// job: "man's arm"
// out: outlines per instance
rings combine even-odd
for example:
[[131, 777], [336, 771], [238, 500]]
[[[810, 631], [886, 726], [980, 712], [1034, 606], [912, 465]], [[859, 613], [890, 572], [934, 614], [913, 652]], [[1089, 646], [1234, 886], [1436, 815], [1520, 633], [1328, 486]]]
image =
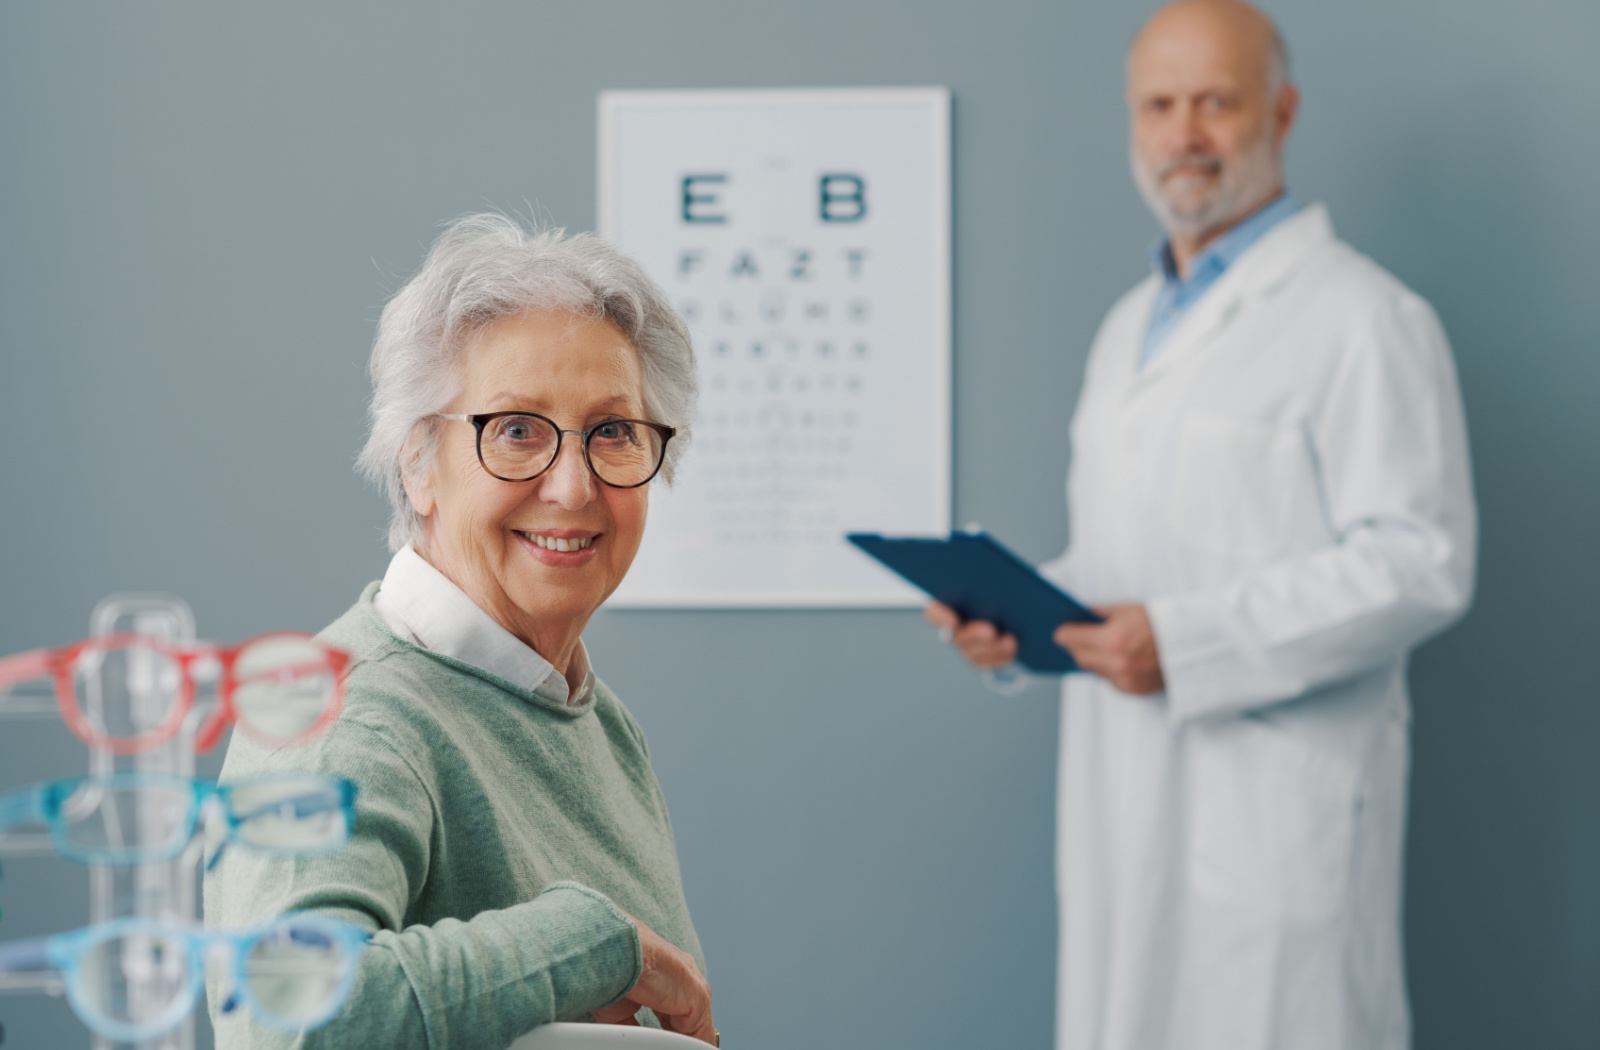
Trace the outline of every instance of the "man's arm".
[[1470, 602], [1474, 576], [1476, 522], [1465, 426], [1456, 377], [1442, 328], [1425, 302], [1409, 296], [1373, 313], [1333, 383], [1311, 436], [1318, 460], [1325, 507], [1338, 538], [1333, 546], [1254, 570], [1218, 589], [1156, 598], [1146, 603], [1172, 715], [1181, 719], [1275, 703], [1391, 662], [1459, 616]]

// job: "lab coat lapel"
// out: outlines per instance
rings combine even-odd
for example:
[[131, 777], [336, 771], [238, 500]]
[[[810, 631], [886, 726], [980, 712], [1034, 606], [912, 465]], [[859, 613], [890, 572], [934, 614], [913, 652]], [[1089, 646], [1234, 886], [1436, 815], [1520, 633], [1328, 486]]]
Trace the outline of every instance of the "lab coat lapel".
[[1317, 203], [1284, 220], [1244, 253], [1201, 299], [1160, 348], [1151, 364], [1138, 376], [1142, 385], [1172, 371], [1230, 330], [1253, 301], [1282, 283], [1314, 249], [1333, 240], [1333, 231], [1325, 207]]

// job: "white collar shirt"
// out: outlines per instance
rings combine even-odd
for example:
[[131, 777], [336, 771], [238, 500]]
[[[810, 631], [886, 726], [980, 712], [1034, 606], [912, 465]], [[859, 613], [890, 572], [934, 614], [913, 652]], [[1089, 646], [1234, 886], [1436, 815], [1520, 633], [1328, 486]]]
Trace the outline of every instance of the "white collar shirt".
[[571, 679], [580, 683], [577, 689], [546, 659], [499, 624], [456, 585], [408, 545], [393, 556], [374, 600], [377, 613], [391, 632], [406, 642], [477, 667], [513, 684], [521, 686], [554, 703], [576, 707], [590, 701], [595, 678], [581, 638], [572, 654]]

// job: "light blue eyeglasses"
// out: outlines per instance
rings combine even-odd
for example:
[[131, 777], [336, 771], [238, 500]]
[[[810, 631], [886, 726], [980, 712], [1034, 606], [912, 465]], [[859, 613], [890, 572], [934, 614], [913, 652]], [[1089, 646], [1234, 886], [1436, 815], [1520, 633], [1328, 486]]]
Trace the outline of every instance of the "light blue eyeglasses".
[[226, 956], [230, 988], [222, 1013], [243, 1006], [259, 1024], [295, 1034], [324, 1025], [342, 1009], [355, 983], [359, 958], [371, 934], [354, 924], [309, 912], [292, 912], [241, 932], [192, 929], [143, 918], [116, 919], [72, 932], [0, 945], [0, 971], [55, 968], [61, 971], [68, 1001], [86, 1027], [114, 1042], [137, 1042], [154, 1038], [174, 1028], [194, 1008], [203, 992], [207, 956]]
[[106, 776], [73, 778], [43, 783], [0, 796], [0, 831], [38, 822], [48, 826], [56, 852], [63, 857], [86, 863], [127, 865], [157, 862], [181, 856], [195, 835], [209, 803], [223, 819], [226, 835], [206, 866], [214, 867], [229, 842], [272, 853], [296, 856], [335, 849], [348, 840], [355, 817], [356, 785], [347, 779], [316, 774], [273, 774], [239, 779], [225, 785], [167, 774], [123, 773]]

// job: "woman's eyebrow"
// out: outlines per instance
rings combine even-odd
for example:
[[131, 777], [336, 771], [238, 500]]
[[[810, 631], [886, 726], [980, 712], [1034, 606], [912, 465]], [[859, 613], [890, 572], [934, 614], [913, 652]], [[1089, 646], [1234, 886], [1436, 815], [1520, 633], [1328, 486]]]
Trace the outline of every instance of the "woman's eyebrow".
[[[548, 403], [538, 396], [501, 391], [488, 398], [487, 403], [491, 410], [496, 410], [496, 406], [504, 405], [509, 408], [528, 406], [527, 411], [537, 411], [542, 413], [548, 409]], [[589, 403], [588, 412], [594, 412], [618, 406], [628, 406], [634, 404], [636, 399], [635, 395], [619, 393]]]

